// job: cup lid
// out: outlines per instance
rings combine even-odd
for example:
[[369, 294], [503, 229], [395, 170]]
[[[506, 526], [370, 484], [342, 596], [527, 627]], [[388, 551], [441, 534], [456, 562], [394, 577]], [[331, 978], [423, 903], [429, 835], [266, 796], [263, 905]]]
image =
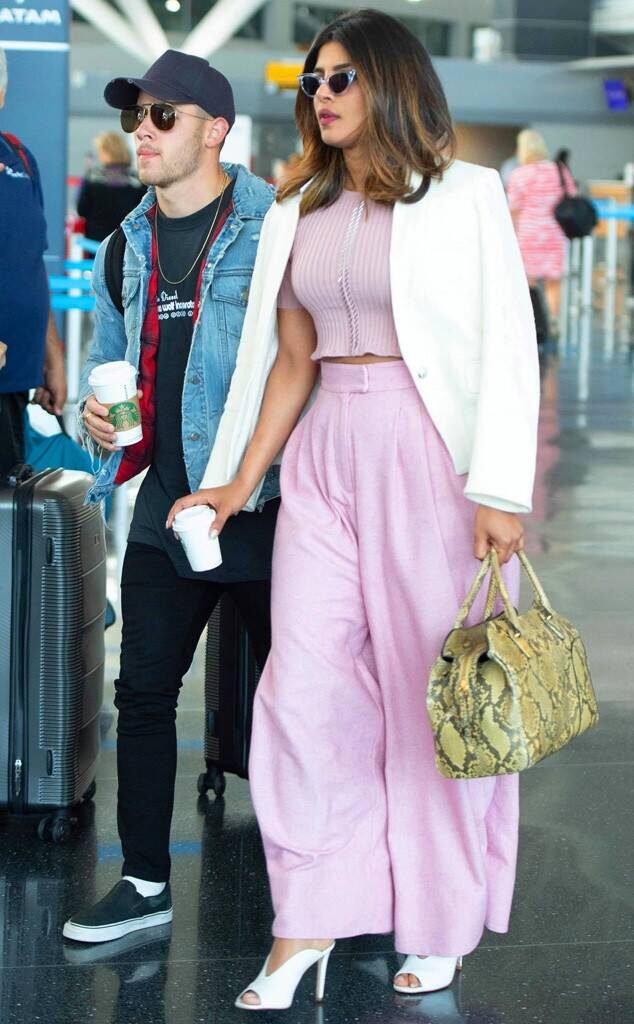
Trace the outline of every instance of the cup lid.
[[214, 520], [216, 515], [215, 510], [206, 505], [196, 505], [182, 510], [175, 516], [173, 526], [178, 531], [190, 529], [198, 525], [204, 519], [208, 520], [209, 525]]
[[89, 375], [88, 381], [91, 386], [95, 386], [122, 383], [126, 383], [132, 378], [136, 378], [137, 372], [133, 365], [126, 361], [111, 361], [97, 366], [93, 368]]

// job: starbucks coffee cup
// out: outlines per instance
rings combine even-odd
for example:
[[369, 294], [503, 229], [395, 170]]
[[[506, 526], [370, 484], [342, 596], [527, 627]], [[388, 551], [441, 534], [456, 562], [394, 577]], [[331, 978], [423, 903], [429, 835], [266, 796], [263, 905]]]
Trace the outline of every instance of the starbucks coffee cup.
[[137, 370], [127, 361], [114, 361], [99, 365], [91, 371], [88, 381], [98, 402], [109, 409], [108, 420], [115, 427], [114, 442], [119, 447], [133, 445], [142, 439], [142, 430], [141, 417], [137, 392]]
[[199, 572], [211, 570], [221, 565], [222, 559], [218, 537], [212, 538], [209, 533], [216, 516], [215, 511], [204, 504], [181, 510], [175, 517], [173, 523], [173, 530], [180, 540], [187, 556], [190, 565], [193, 570]]

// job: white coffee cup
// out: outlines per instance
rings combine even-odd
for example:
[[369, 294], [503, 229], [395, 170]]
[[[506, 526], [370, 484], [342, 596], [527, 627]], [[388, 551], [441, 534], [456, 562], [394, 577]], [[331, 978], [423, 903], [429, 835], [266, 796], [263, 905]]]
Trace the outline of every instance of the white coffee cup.
[[175, 517], [173, 523], [173, 529], [180, 540], [186, 553], [190, 565], [193, 570], [199, 572], [211, 570], [221, 565], [222, 559], [219, 541], [217, 537], [211, 537], [209, 533], [216, 516], [216, 512], [207, 505], [198, 505], [180, 511]]
[[109, 408], [108, 419], [115, 428], [114, 443], [119, 447], [125, 447], [136, 443], [142, 439], [142, 428], [137, 389], [137, 372], [133, 365], [126, 361], [113, 361], [96, 366], [91, 372], [88, 381], [99, 403]]

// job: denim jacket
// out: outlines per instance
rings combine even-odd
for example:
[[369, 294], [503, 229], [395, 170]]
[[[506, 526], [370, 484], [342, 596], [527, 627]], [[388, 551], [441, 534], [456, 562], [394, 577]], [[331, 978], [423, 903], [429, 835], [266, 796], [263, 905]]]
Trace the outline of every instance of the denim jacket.
[[[235, 367], [262, 221], [274, 199], [274, 189], [240, 165], [222, 164], [223, 168], [234, 178], [233, 208], [209, 252], [203, 272], [199, 313], [194, 327], [182, 395], [182, 440], [185, 466], [191, 491], [199, 489], [214, 441]], [[120, 314], [110, 299], [105, 280], [104, 263], [107, 239], [100, 246], [94, 261], [93, 286], [96, 297], [93, 337], [81, 380], [78, 410], [79, 428], [92, 455], [96, 479], [87, 496], [88, 501], [97, 502], [111, 493], [122, 456], [121, 452], [108, 453], [97, 447], [86, 432], [81, 415], [86, 398], [92, 393], [87, 378], [94, 367], [105, 362], [125, 359], [138, 368], [140, 357], [140, 339], [145, 313], [151, 264], [151, 229], [145, 213], [155, 202], [155, 190], [151, 187], [141, 202], [121, 223], [127, 240], [124, 257], [122, 299], [125, 313]], [[259, 497], [260, 505], [279, 494], [279, 466], [269, 470]]]

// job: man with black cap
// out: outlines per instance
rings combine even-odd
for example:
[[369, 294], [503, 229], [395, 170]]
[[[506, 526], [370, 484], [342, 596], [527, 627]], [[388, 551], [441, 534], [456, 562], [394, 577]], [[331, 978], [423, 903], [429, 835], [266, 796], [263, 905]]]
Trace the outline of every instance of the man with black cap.
[[[82, 381], [79, 418], [87, 441], [98, 454], [99, 468], [88, 500], [101, 500], [116, 486], [148, 467], [137, 497], [122, 574], [122, 648], [115, 703], [118, 709], [118, 822], [124, 857], [123, 878], [99, 903], [70, 917], [63, 935], [79, 942], [102, 942], [172, 920], [169, 843], [176, 765], [176, 706], [179, 689], [209, 616], [223, 592], [231, 593], [249, 630], [258, 662], [263, 665], [270, 643], [269, 604], [272, 545], [279, 491], [277, 470], [267, 476], [258, 513], [240, 512], [222, 532], [222, 566], [207, 572], [193, 572], [179, 543], [164, 525], [174, 500], [199, 487], [214, 440], [235, 365], [262, 220], [274, 199], [273, 189], [241, 166], [220, 163], [221, 146], [236, 117], [230, 82], [201, 58], [168, 50], [141, 79], [113, 79], [104, 90], [107, 103], [121, 110], [122, 129], [135, 135], [140, 180], [149, 187], [147, 195], [97, 253], [93, 280], [96, 299], [94, 334]], [[137, 366], [144, 439], [122, 451], [114, 445], [106, 408], [98, 403], [88, 384], [89, 371], [102, 363], [125, 359]]]

